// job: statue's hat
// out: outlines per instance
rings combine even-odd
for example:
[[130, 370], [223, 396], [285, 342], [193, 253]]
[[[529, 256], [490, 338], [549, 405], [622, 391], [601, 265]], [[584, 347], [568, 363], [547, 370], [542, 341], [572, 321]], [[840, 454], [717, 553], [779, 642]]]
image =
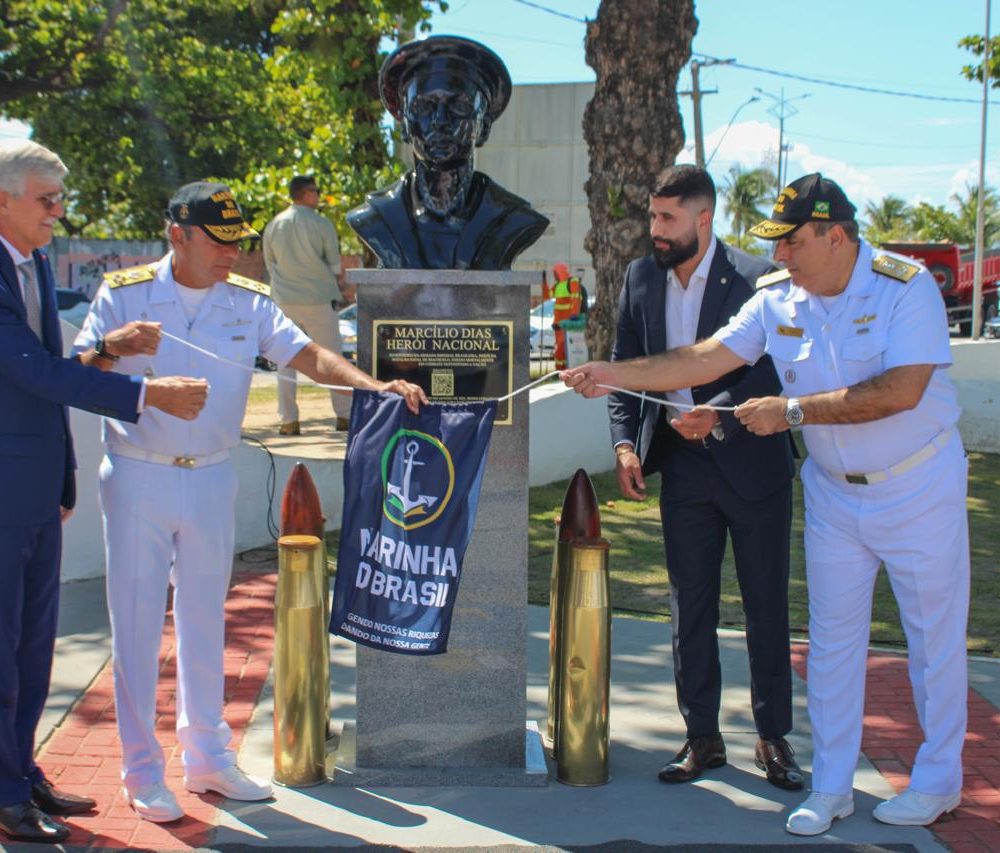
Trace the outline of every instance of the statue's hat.
[[488, 103], [487, 114], [492, 122], [504, 111], [510, 99], [512, 84], [508, 71], [500, 57], [487, 47], [473, 40], [451, 35], [434, 35], [422, 40], [412, 41], [402, 45], [387, 57], [380, 70], [379, 87], [381, 98], [387, 110], [398, 120], [402, 119], [403, 93], [408, 82], [416, 74], [441, 70], [451, 72], [463, 79], [471, 79], [483, 93]]

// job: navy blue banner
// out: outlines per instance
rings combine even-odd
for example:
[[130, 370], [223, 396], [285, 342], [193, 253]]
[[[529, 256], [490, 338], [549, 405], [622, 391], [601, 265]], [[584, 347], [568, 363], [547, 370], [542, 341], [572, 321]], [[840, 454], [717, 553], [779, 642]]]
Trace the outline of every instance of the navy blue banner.
[[344, 469], [344, 506], [330, 631], [364, 645], [403, 654], [430, 655], [446, 652], [452, 613], [458, 591], [463, 559], [473, 530], [483, 472], [496, 409], [496, 401], [423, 406], [419, 415], [412, 415], [399, 395], [356, 390], [353, 394], [349, 442]]

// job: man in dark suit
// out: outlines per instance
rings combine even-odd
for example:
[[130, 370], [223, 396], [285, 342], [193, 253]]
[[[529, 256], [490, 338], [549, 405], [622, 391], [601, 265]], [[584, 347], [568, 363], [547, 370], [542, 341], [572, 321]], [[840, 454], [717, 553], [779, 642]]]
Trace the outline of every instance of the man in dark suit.
[[[770, 359], [764, 358], [703, 386], [665, 394], [668, 407], [656, 400], [612, 393], [609, 408], [620, 490], [628, 499], [645, 499], [645, 473], [661, 474], [660, 506], [672, 600], [673, 660], [678, 703], [687, 727], [687, 740], [679, 754], [658, 773], [662, 782], [685, 782], [727, 762], [719, 724], [721, 677], [717, 636], [721, 569], [727, 534], [731, 538], [744, 609], [751, 676], [751, 706], [759, 736], [754, 759], [773, 785], [791, 790], [802, 788], [802, 774], [784, 737], [791, 729], [791, 679], [787, 598], [793, 458], [787, 435], [760, 438], [746, 431], [729, 412], [712, 409], [778, 393], [781, 386]], [[723, 326], [753, 293], [757, 278], [775, 269], [770, 262], [722, 244], [712, 232], [716, 190], [708, 172], [693, 166], [674, 166], [661, 173], [648, 202], [653, 253], [629, 264], [620, 297], [617, 335], [612, 360], [625, 360], [696, 342]]]
[[20, 141], [0, 146], [0, 484], [0, 696], [0, 835], [14, 840], [60, 842], [68, 838], [69, 829], [49, 816], [76, 814], [94, 808], [94, 800], [58, 791], [34, 762], [34, 732], [47, 696], [58, 613], [61, 522], [68, 517], [75, 503], [74, 456], [66, 405], [136, 421], [143, 407], [154, 407], [192, 420], [202, 408], [207, 391], [204, 381], [170, 378], [141, 381], [105, 371], [118, 355], [147, 352], [160, 337], [156, 324], [134, 323], [108, 334], [98, 347], [73, 360], [63, 358], [53, 276], [46, 256], [38, 250], [50, 241], [54, 222], [63, 214], [62, 182], [67, 170], [56, 155], [34, 142]]

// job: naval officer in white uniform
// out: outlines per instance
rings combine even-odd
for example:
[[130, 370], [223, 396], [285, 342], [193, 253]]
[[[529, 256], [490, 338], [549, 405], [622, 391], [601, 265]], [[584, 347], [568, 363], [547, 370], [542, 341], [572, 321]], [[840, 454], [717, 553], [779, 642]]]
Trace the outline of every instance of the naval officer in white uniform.
[[587, 396], [603, 396], [606, 384], [636, 390], [661, 391], [703, 383], [768, 353], [782, 379], [784, 395], [749, 400], [735, 414], [752, 433], [766, 435], [800, 425], [810, 455], [802, 467], [806, 513], [805, 543], [810, 612], [810, 642], [807, 691], [814, 746], [812, 794], [788, 816], [786, 827], [793, 834], [814, 835], [827, 831], [833, 820], [853, 814], [852, 784], [861, 746], [865, 676], [873, 587], [880, 563], [886, 566], [907, 638], [913, 696], [924, 737], [906, 790], [875, 808], [875, 818], [891, 824], [926, 825], [959, 806], [962, 783], [961, 751], [966, 727], [966, 634], [970, 573], [966, 500], [967, 462], [956, 426], [960, 413], [955, 390], [945, 372], [951, 363], [946, 311], [932, 276], [910, 260], [878, 251], [859, 239], [854, 207], [838, 185], [817, 173], [802, 177], [781, 191], [771, 217], [750, 230], [755, 236], [776, 241], [774, 259], [787, 268], [758, 280], [758, 291], [729, 323], [708, 340], [658, 356], [617, 363], [592, 363], [564, 373], [565, 382]]
[[133, 320], [146, 321], [218, 358], [160, 335], [155, 354], [120, 358], [113, 368], [125, 374], [159, 376], [182, 372], [208, 380], [209, 398], [198, 422], [188, 422], [150, 410], [135, 424], [105, 417], [102, 430], [107, 452], [99, 473], [106, 546], [108, 599], [111, 618], [116, 711], [123, 752], [123, 779], [126, 798], [143, 818], [160, 823], [181, 818], [182, 810], [164, 781], [164, 757], [154, 732], [158, 657], [168, 583], [173, 582], [177, 645], [177, 737], [183, 749], [184, 787], [193, 792], [215, 791], [237, 800], [259, 800], [271, 797], [271, 786], [240, 771], [228, 746], [231, 733], [223, 718], [224, 605], [232, 566], [237, 478], [229, 453], [238, 444], [255, 358], [259, 353], [282, 366], [289, 365], [322, 383], [401, 393], [414, 412], [426, 398], [418, 387], [402, 381], [379, 383], [343, 359], [311, 342], [269, 299], [267, 286], [231, 273], [242, 239], [254, 235], [226, 185], [199, 182], [183, 186], [169, 203], [167, 235], [173, 250], [158, 263], [107, 275], [75, 344], [77, 351], [88, 350], [109, 331]]

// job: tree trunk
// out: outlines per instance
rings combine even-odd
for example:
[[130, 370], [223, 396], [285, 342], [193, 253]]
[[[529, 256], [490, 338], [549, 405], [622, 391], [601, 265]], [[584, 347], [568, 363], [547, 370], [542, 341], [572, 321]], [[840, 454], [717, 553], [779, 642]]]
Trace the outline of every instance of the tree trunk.
[[592, 358], [608, 358], [614, 341], [618, 296], [628, 262], [650, 252], [647, 221], [648, 196], [655, 177], [664, 168], [672, 164], [685, 139], [676, 94], [678, 74], [690, 56], [690, 46], [697, 27], [692, 0], [602, 0], [595, 20], [588, 23], [586, 41], [586, 61], [596, 72], [596, 92], [586, 108], [583, 125], [590, 156], [590, 175], [585, 187], [588, 197], [591, 227], [585, 242], [596, 272], [596, 303], [588, 317], [587, 338]]

